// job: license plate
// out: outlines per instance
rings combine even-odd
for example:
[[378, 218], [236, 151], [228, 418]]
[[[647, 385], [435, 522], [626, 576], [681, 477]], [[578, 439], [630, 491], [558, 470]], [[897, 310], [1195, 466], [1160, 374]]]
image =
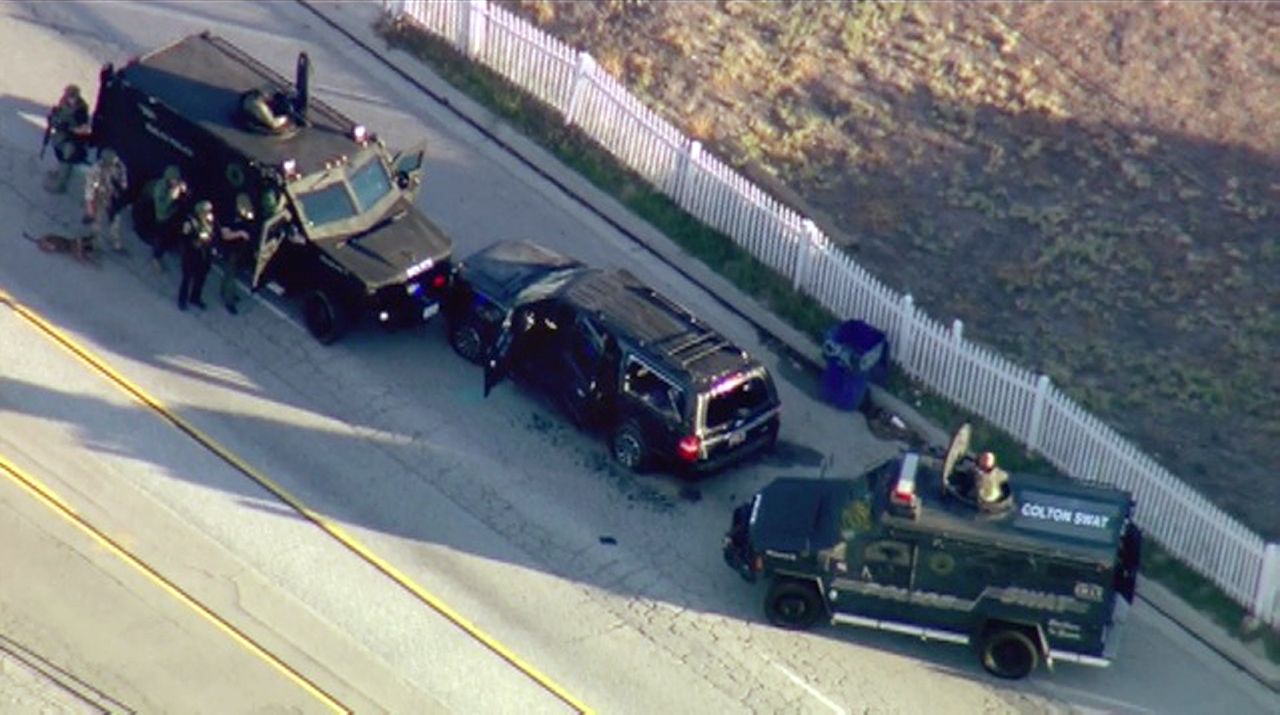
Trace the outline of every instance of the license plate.
[[730, 433], [727, 439], [728, 445], [732, 447], [742, 444], [746, 438], [746, 430], [742, 430], [736, 432]]
[[438, 303], [423, 307], [422, 316], [423, 321], [428, 320], [439, 312], [440, 307]]

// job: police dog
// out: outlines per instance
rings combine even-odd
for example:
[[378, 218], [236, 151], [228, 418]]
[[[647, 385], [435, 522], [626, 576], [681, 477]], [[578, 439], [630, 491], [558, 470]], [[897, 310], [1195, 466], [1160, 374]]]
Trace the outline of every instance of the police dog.
[[93, 248], [93, 238], [91, 234], [78, 238], [73, 238], [51, 233], [36, 237], [29, 234], [24, 231], [23, 236], [36, 244], [42, 251], [50, 253], [64, 253], [72, 256], [81, 262], [94, 263]]

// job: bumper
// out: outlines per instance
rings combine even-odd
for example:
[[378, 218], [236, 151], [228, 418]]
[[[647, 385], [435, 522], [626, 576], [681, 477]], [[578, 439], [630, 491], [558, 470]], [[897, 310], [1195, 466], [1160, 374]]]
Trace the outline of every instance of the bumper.
[[746, 437], [742, 443], [730, 447], [724, 439], [707, 446], [706, 456], [686, 465], [690, 471], [699, 474], [718, 470], [745, 459], [757, 453], [770, 449], [775, 445], [780, 428], [780, 420], [776, 413], [757, 425], [745, 429]]
[[378, 323], [390, 326], [411, 325], [428, 321], [441, 312], [442, 304], [438, 297], [427, 295], [419, 291], [416, 295], [412, 295], [402, 286], [398, 286], [394, 289], [381, 291], [368, 307], [368, 311]]

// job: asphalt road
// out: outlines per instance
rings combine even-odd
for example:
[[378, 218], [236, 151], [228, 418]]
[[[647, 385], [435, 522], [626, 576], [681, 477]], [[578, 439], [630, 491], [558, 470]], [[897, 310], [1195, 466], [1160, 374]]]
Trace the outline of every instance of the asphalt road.
[[[25, 70], [0, 74], [0, 247], [0, 288], [41, 314], [166, 405], [590, 706], [602, 712], [1276, 712], [1274, 695], [1234, 671], [1169, 622], [1139, 605], [1118, 663], [1107, 671], [1067, 666], [1013, 686], [987, 678], [965, 649], [834, 627], [807, 634], [780, 632], [761, 623], [760, 596], [720, 563], [719, 542], [732, 506], [774, 476], [854, 473], [895, 451], [871, 437], [860, 419], [819, 405], [808, 376], [771, 353], [747, 325], [293, 3], [151, 3], [0, 4], [0, 66]], [[209, 27], [287, 73], [299, 48], [312, 55], [315, 94], [365, 122], [396, 147], [428, 139], [428, 176], [419, 203], [453, 238], [461, 256], [496, 238], [531, 237], [596, 264], [623, 265], [691, 307], [769, 363], [780, 377], [786, 414], [778, 455], [701, 483], [695, 498], [669, 477], [628, 477], [609, 464], [599, 440], [573, 431], [555, 413], [508, 385], [483, 399], [479, 371], [451, 354], [437, 325], [394, 334], [365, 329], [326, 349], [309, 340], [288, 301], [255, 302], [241, 316], [175, 310], [176, 271], [156, 276], [146, 266], [141, 246], [94, 269], [38, 251], [19, 234], [78, 231], [76, 201], [41, 191], [37, 156], [43, 114], [67, 81], [93, 88], [97, 67]], [[0, 306], [0, 450], [226, 620], [239, 625], [285, 663], [358, 711], [553, 712], [564, 705], [258, 485], [215, 458]], [[0, 626], [15, 639], [135, 710], [325, 710], [303, 688], [77, 533], [14, 485], [0, 484], [2, 564], [23, 569], [20, 581], [6, 571]], [[85, 597], [120, 615], [85, 624]], [[176, 654], [160, 659], [134, 636], [162, 639]], [[349, 19], [372, 13], [371, 7], [330, 9]]]

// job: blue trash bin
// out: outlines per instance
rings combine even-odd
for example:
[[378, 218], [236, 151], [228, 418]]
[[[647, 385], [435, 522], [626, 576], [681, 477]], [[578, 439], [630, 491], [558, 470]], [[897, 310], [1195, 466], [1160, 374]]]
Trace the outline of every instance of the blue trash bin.
[[849, 411], [858, 410], [866, 396], [869, 384], [883, 385], [888, 373], [889, 347], [885, 334], [864, 321], [852, 320], [837, 324], [826, 333], [823, 348], [826, 365], [822, 379], [822, 395], [825, 400], [840, 409]]

